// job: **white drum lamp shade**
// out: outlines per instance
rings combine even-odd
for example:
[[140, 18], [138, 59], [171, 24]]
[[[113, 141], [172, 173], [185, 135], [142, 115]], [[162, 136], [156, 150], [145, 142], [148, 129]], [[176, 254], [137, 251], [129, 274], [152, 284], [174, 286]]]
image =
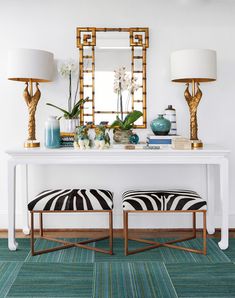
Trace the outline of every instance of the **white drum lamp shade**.
[[206, 82], [215, 81], [217, 77], [216, 51], [207, 49], [186, 49], [182, 50], [176, 51], [171, 54], [171, 80], [174, 82], [189, 83], [193, 80], [197, 82]]
[[49, 52], [41, 50], [31, 49], [14, 49], [8, 52], [8, 79], [11, 80], [26, 82], [48, 82], [52, 80], [53, 70], [53, 54]]

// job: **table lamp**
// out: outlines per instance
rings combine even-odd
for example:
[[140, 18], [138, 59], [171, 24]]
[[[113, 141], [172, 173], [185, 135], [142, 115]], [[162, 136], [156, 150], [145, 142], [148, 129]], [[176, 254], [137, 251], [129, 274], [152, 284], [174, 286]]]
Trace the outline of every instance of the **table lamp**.
[[[176, 51], [171, 54], [171, 81], [173, 82], [186, 83], [186, 89], [184, 93], [185, 98], [188, 104], [190, 113], [190, 137], [192, 144], [192, 148], [199, 148], [203, 147], [202, 141], [198, 139], [197, 109], [202, 96], [202, 92], [199, 87], [200, 83], [204, 82], [208, 82], [215, 81], [217, 76], [216, 57], [216, 53], [214, 50], [202, 49], [188, 49]], [[190, 93], [189, 86], [191, 84], [192, 91]]]
[[[49, 52], [40, 50], [30, 49], [15, 49], [8, 52], [8, 79], [11, 80], [25, 82], [26, 86], [24, 90], [23, 96], [28, 108], [29, 117], [28, 126], [28, 138], [23, 147], [29, 148], [40, 147], [40, 143], [36, 140], [35, 125], [35, 116], [37, 105], [41, 95], [39, 88], [39, 83], [44, 82], [48, 82], [52, 80], [53, 64], [53, 54]], [[33, 87], [33, 83], [35, 83], [35, 93]]]

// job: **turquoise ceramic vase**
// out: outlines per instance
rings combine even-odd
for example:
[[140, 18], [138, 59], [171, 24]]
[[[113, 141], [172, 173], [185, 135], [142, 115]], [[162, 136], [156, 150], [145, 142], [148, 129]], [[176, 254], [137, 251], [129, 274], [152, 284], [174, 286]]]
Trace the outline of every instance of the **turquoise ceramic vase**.
[[162, 114], [160, 114], [159, 113], [158, 118], [154, 119], [150, 124], [152, 130], [155, 135], [167, 135], [169, 132], [171, 127], [171, 123], [168, 119], [164, 118]]
[[61, 139], [60, 138], [60, 129], [59, 120], [54, 116], [50, 116], [46, 122], [45, 125], [45, 147], [48, 148], [54, 149], [55, 148], [59, 148], [60, 146]]

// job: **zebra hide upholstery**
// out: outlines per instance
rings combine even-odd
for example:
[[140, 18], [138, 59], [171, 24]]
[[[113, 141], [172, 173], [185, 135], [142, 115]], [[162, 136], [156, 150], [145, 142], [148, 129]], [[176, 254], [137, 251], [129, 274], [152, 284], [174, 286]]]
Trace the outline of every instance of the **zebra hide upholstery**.
[[131, 190], [123, 193], [123, 210], [154, 210], [158, 211], [183, 210], [206, 210], [207, 205], [206, 201], [201, 198], [196, 192], [188, 190], [159, 190], [147, 191]]
[[81, 210], [113, 210], [113, 194], [110, 190], [96, 189], [57, 189], [55, 190], [47, 190], [42, 192], [35, 197], [35, 199], [28, 204], [28, 210], [32, 211], [55, 210], [62, 211], [66, 210], [70, 211]]

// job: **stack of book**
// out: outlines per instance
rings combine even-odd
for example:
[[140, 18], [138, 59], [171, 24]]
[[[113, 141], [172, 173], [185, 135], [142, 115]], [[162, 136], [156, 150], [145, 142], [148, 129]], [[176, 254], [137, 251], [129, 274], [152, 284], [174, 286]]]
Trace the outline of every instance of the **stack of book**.
[[148, 135], [146, 140], [147, 146], [152, 147], [157, 147], [164, 148], [168, 147], [171, 148], [173, 140], [174, 139], [179, 138], [179, 136], [167, 135], [162, 136], [160, 135]]
[[192, 149], [192, 144], [190, 140], [191, 139], [183, 138], [176, 138], [178, 139], [174, 139], [172, 143], [172, 147], [173, 149], [182, 150], [188, 150]]
[[60, 136], [61, 138], [61, 147], [73, 147], [74, 139], [74, 133], [69, 133], [61, 132]]

